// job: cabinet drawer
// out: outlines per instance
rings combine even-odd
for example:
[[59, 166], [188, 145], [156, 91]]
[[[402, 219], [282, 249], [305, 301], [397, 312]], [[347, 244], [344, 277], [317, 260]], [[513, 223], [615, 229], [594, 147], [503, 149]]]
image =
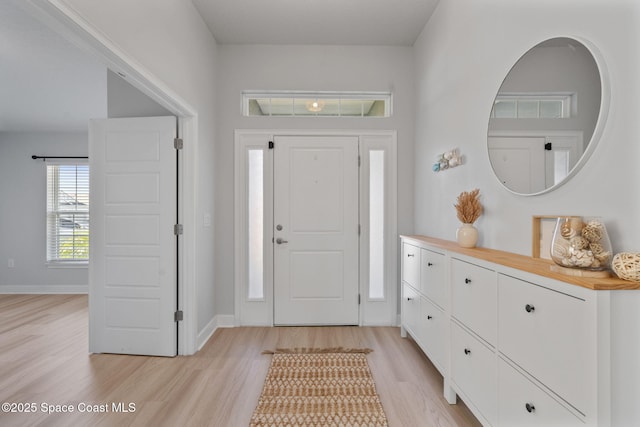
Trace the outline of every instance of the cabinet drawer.
[[452, 315], [489, 343], [495, 346], [497, 335], [497, 288], [496, 273], [491, 270], [453, 258], [451, 265], [452, 287]]
[[422, 331], [420, 329], [420, 297], [418, 291], [414, 289], [406, 283], [403, 283], [402, 300], [402, 324], [409, 332], [414, 339], [419, 339]]
[[498, 385], [499, 393], [499, 426], [540, 427], [548, 426], [559, 427], [585, 426], [583, 422], [553, 398], [500, 358], [499, 363], [499, 381]]
[[420, 248], [403, 242], [402, 251], [402, 280], [408, 283], [416, 289], [420, 289]]
[[471, 404], [493, 425], [497, 425], [497, 363], [495, 354], [485, 345], [464, 330], [454, 322], [451, 322], [452, 333], [451, 354], [451, 376], [453, 381], [459, 389], [468, 399], [467, 404]]
[[423, 297], [421, 300], [421, 321], [422, 325], [421, 332], [421, 344], [427, 355], [438, 368], [444, 374], [444, 364], [446, 359], [445, 340], [445, 333], [446, 323], [444, 312], [430, 301]]
[[445, 255], [426, 249], [421, 249], [421, 265], [420, 286], [421, 292], [427, 296], [438, 305], [443, 308], [446, 308], [447, 296], [446, 271], [446, 259]]
[[505, 275], [499, 275], [499, 331], [500, 349], [502, 353], [583, 413], [587, 410], [589, 384], [588, 356], [593, 351], [588, 347], [589, 333], [596, 333], [588, 329], [588, 310], [583, 300]]

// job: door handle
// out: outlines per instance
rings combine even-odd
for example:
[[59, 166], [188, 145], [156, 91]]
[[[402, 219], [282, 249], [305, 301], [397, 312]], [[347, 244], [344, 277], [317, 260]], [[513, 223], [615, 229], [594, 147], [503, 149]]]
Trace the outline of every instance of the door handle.
[[282, 244], [287, 243], [289, 242], [280, 238], [280, 237], [276, 239], [276, 243], [278, 244]]

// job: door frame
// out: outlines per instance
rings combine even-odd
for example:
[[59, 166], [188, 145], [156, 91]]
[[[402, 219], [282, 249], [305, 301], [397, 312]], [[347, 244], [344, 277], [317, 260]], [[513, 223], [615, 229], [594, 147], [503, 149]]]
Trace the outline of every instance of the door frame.
[[132, 85], [176, 116], [178, 120], [178, 136], [184, 140], [184, 149], [178, 153], [178, 206], [178, 214], [180, 221], [184, 226], [184, 232], [178, 240], [178, 275], [177, 280], [178, 310], [185, 312], [183, 321], [178, 322], [178, 355], [194, 354], [202, 343], [198, 343], [196, 289], [195, 277], [196, 267], [196, 242], [194, 230], [196, 229], [195, 206], [196, 171], [198, 139], [198, 112], [162, 81], [150, 73], [133, 58], [115, 45], [98, 30], [70, 7], [60, 2], [52, 2], [48, 0], [27, 0], [22, 5], [26, 11], [62, 36], [96, 57], [109, 69], [117, 73]]
[[[273, 150], [269, 150], [268, 143], [278, 136], [359, 136], [359, 149], [384, 149], [388, 155], [385, 163], [388, 170], [388, 178], [385, 183], [386, 202], [385, 207], [385, 299], [370, 299], [366, 293], [368, 276], [368, 250], [363, 249], [365, 243], [369, 243], [368, 228], [363, 226], [359, 241], [359, 290], [361, 297], [359, 312], [359, 325], [393, 326], [397, 325], [397, 140], [397, 132], [392, 130], [322, 130], [272, 129], [268, 130], [236, 129], [234, 137], [235, 153], [234, 192], [235, 196], [234, 207], [234, 266], [235, 326], [274, 326], [273, 302], [273, 248], [271, 232], [273, 228]], [[264, 235], [263, 271], [264, 294], [262, 298], [248, 299], [248, 203], [247, 160], [246, 153], [251, 149], [264, 151], [264, 231], [269, 230]], [[359, 170], [359, 221], [361, 225], [366, 224], [362, 216], [368, 213], [368, 196], [363, 194], [363, 174], [369, 172], [367, 161], [363, 161]], [[361, 150], [360, 157], [365, 160], [369, 158]], [[364, 190], [368, 191], [368, 185]]]

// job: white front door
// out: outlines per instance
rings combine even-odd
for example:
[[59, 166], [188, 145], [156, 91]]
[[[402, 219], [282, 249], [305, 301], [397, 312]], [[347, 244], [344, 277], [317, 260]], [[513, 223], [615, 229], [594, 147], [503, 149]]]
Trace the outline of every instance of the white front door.
[[175, 356], [177, 352], [177, 325], [174, 319], [177, 303], [177, 238], [174, 232], [177, 216], [177, 154], [173, 144], [176, 133], [176, 117], [155, 117], [94, 120], [90, 122], [89, 147], [91, 186], [91, 224], [89, 286], [90, 351], [94, 353], [112, 353], [167, 356]]
[[282, 136], [275, 138], [274, 163], [274, 325], [301, 325], [330, 324], [355, 325], [359, 324], [358, 297], [359, 252], [358, 245], [358, 136]]

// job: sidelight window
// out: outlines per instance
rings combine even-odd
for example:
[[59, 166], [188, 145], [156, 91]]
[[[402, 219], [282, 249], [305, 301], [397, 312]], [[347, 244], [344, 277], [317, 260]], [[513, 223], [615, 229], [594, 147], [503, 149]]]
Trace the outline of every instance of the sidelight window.
[[384, 299], [385, 295], [385, 151], [381, 150], [371, 150], [369, 153], [369, 299]]
[[248, 298], [251, 300], [260, 300], [264, 298], [264, 171], [264, 151], [261, 149], [252, 149], [248, 151], [248, 229]]

